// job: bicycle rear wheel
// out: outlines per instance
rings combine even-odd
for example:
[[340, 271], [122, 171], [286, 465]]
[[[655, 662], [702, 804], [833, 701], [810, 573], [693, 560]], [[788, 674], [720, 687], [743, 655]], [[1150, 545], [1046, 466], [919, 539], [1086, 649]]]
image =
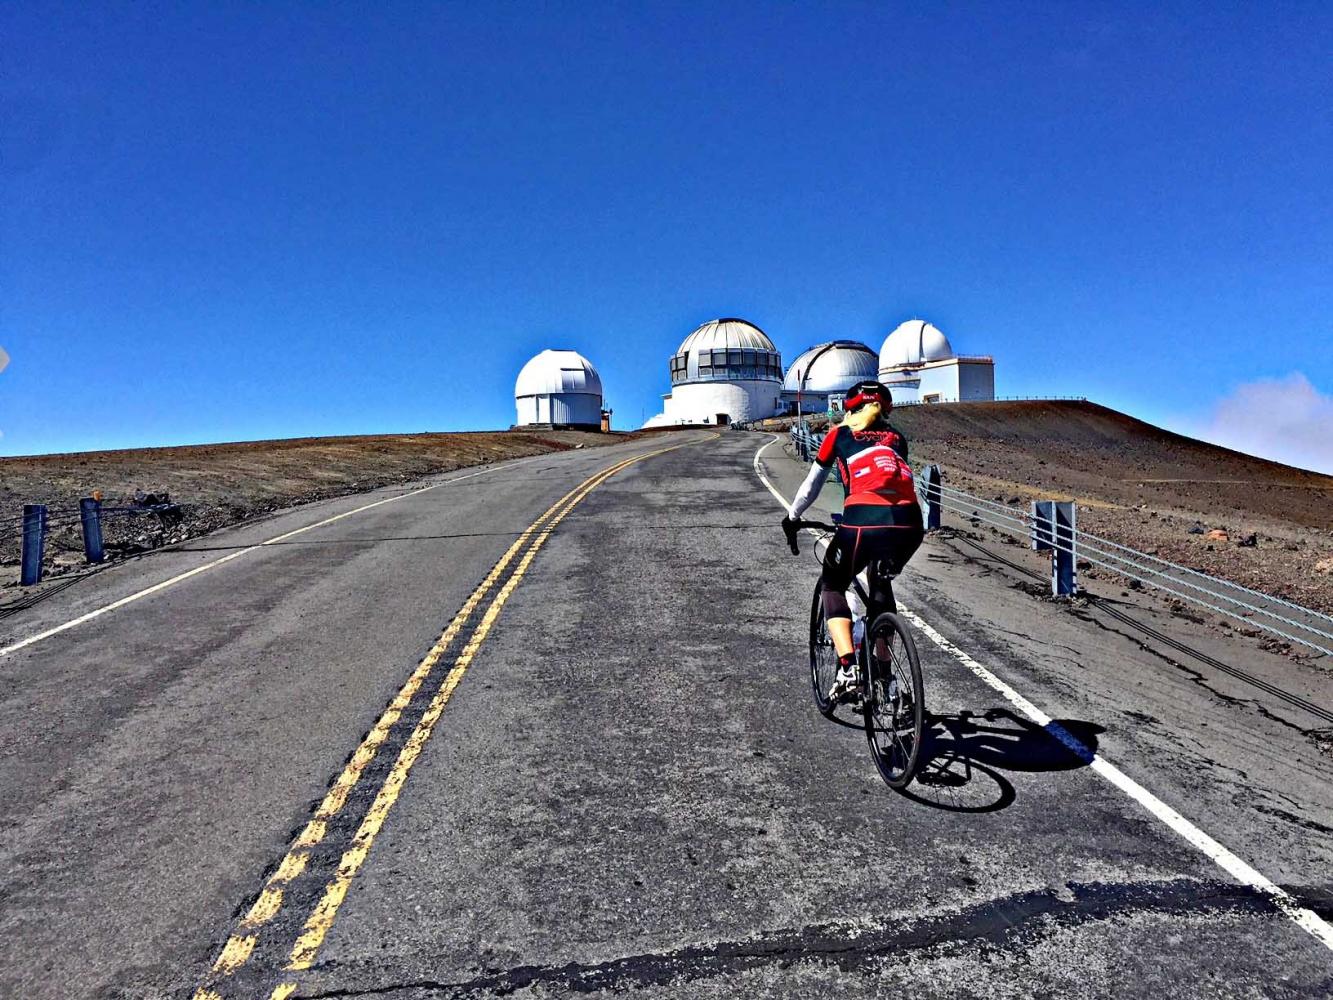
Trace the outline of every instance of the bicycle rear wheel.
[[825, 623], [822, 600], [823, 586], [822, 580], [817, 582], [814, 592], [810, 618], [809, 654], [812, 691], [816, 707], [825, 717], [833, 717], [834, 704], [828, 697], [835, 680], [838, 668], [837, 655]]
[[886, 612], [877, 616], [866, 637], [866, 659], [869, 681], [864, 710], [864, 725], [872, 756], [883, 779], [891, 788], [901, 789], [911, 781], [918, 763], [924, 723], [924, 689], [918, 655], [911, 635], [904, 622], [895, 614]]

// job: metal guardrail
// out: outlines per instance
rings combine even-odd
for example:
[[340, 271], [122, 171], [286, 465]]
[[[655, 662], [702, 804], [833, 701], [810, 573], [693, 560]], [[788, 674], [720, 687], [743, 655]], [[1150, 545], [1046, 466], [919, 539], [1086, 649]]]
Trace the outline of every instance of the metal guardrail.
[[81, 499], [77, 507], [52, 508], [44, 504], [26, 504], [21, 516], [0, 521], [0, 543], [21, 535], [21, 556], [20, 585], [32, 586], [40, 582], [43, 576], [46, 539], [53, 529], [68, 527], [78, 524], [81, 530], [87, 562], [94, 564], [104, 561], [103, 522], [104, 517], [155, 515], [164, 525], [179, 521], [182, 515], [182, 505], [170, 502], [127, 506], [104, 507], [98, 496]]
[[1328, 656], [1333, 656], [1333, 616], [1279, 597], [1135, 549], [1077, 528], [1072, 519], [1067, 531], [1052, 531], [1050, 521], [1040, 513], [1038, 502], [1029, 510], [977, 496], [940, 483], [919, 488], [924, 504], [937, 503], [940, 509], [998, 530], [1074, 561], [1080, 560], [1159, 591]]
[[802, 461], [809, 463], [813, 461], [819, 445], [814, 434], [806, 423], [801, 422], [792, 426], [789, 431], [789, 437], [794, 449]]
[[[815, 433], [805, 422], [801, 421], [789, 430], [789, 439], [796, 454], [803, 462], [812, 463], [816, 456], [824, 435]], [[838, 477], [836, 469], [830, 469], [827, 481], [837, 481]]]
[[[929, 528], [939, 526], [942, 511], [1000, 530], [1040, 551], [1052, 552], [1052, 592], [1059, 596], [1077, 593], [1077, 568], [1080, 560], [1156, 590], [1333, 658], [1333, 615], [1161, 558], [1078, 528], [1075, 504], [1037, 500], [1027, 509], [988, 499], [943, 484], [939, 466], [929, 466], [915, 482]], [[790, 428], [789, 437], [796, 455], [804, 461], [813, 461], [821, 439], [803, 422]]]

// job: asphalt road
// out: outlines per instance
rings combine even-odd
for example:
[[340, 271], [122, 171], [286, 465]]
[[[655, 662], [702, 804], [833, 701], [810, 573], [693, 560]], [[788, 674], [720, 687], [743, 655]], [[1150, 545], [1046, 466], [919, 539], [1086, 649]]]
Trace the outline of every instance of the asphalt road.
[[[695, 432], [451, 474], [426, 491], [395, 490], [304, 508], [100, 574], [0, 624], [0, 854], [0, 997], [561, 996], [628, 992], [645, 997], [1050, 996], [1312, 997], [1333, 995], [1333, 823], [1333, 760], [1318, 743], [1329, 722], [1296, 706], [1293, 696], [1333, 709], [1327, 664], [1292, 662], [1105, 588], [1106, 601], [1071, 607], [1042, 599], [1029, 576], [1035, 556], [956, 530], [928, 539], [898, 589], [917, 621], [932, 720], [931, 765], [905, 796], [880, 783], [858, 729], [821, 719], [811, 704], [803, 641], [815, 563], [791, 558], [775, 525], [782, 512], [751, 464], [766, 435]], [[770, 447], [763, 470], [789, 496], [803, 470]], [[25, 646], [11, 647], [161, 583], [163, 588]], [[1028, 702], [1078, 743], [1072, 751], [1019, 709]], [[638, 456], [608, 479], [589, 478]]]

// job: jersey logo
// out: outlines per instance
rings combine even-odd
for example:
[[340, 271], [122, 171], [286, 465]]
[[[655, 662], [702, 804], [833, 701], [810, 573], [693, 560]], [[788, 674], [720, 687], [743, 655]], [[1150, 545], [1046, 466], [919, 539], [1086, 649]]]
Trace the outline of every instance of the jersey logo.
[[882, 444], [876, 444], [853, 456], [849, 464], [852, 482], [857, 486], [854, 492], [906, 497], [913, 493], [911, 469], [892, 448]]

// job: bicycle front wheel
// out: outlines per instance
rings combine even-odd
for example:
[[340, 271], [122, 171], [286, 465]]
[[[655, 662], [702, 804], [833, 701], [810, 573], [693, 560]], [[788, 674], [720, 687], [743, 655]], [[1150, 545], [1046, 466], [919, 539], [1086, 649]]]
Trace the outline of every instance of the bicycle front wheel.
[[918, 656], [912, 637], [904, 622], [895, 613], [884, 613], [877, 616], [866, 638], [866, 647], [869, 685], [864, 708], [864, 725], [872, 756], [883, 779], [891, 788], [902, 789], [911, 781], [918, 763], [924, 723], [924, 688]]
[[828, 695], [835, 681], [838, 667], [838, 658], [831, 638], [827, 631], [822, 602], [823, 585], [822, 580], [816, 583], [810, 617], [809, 657], [812, 691], [816, 707], [825, 717], [833, 717], [834, 705]]

